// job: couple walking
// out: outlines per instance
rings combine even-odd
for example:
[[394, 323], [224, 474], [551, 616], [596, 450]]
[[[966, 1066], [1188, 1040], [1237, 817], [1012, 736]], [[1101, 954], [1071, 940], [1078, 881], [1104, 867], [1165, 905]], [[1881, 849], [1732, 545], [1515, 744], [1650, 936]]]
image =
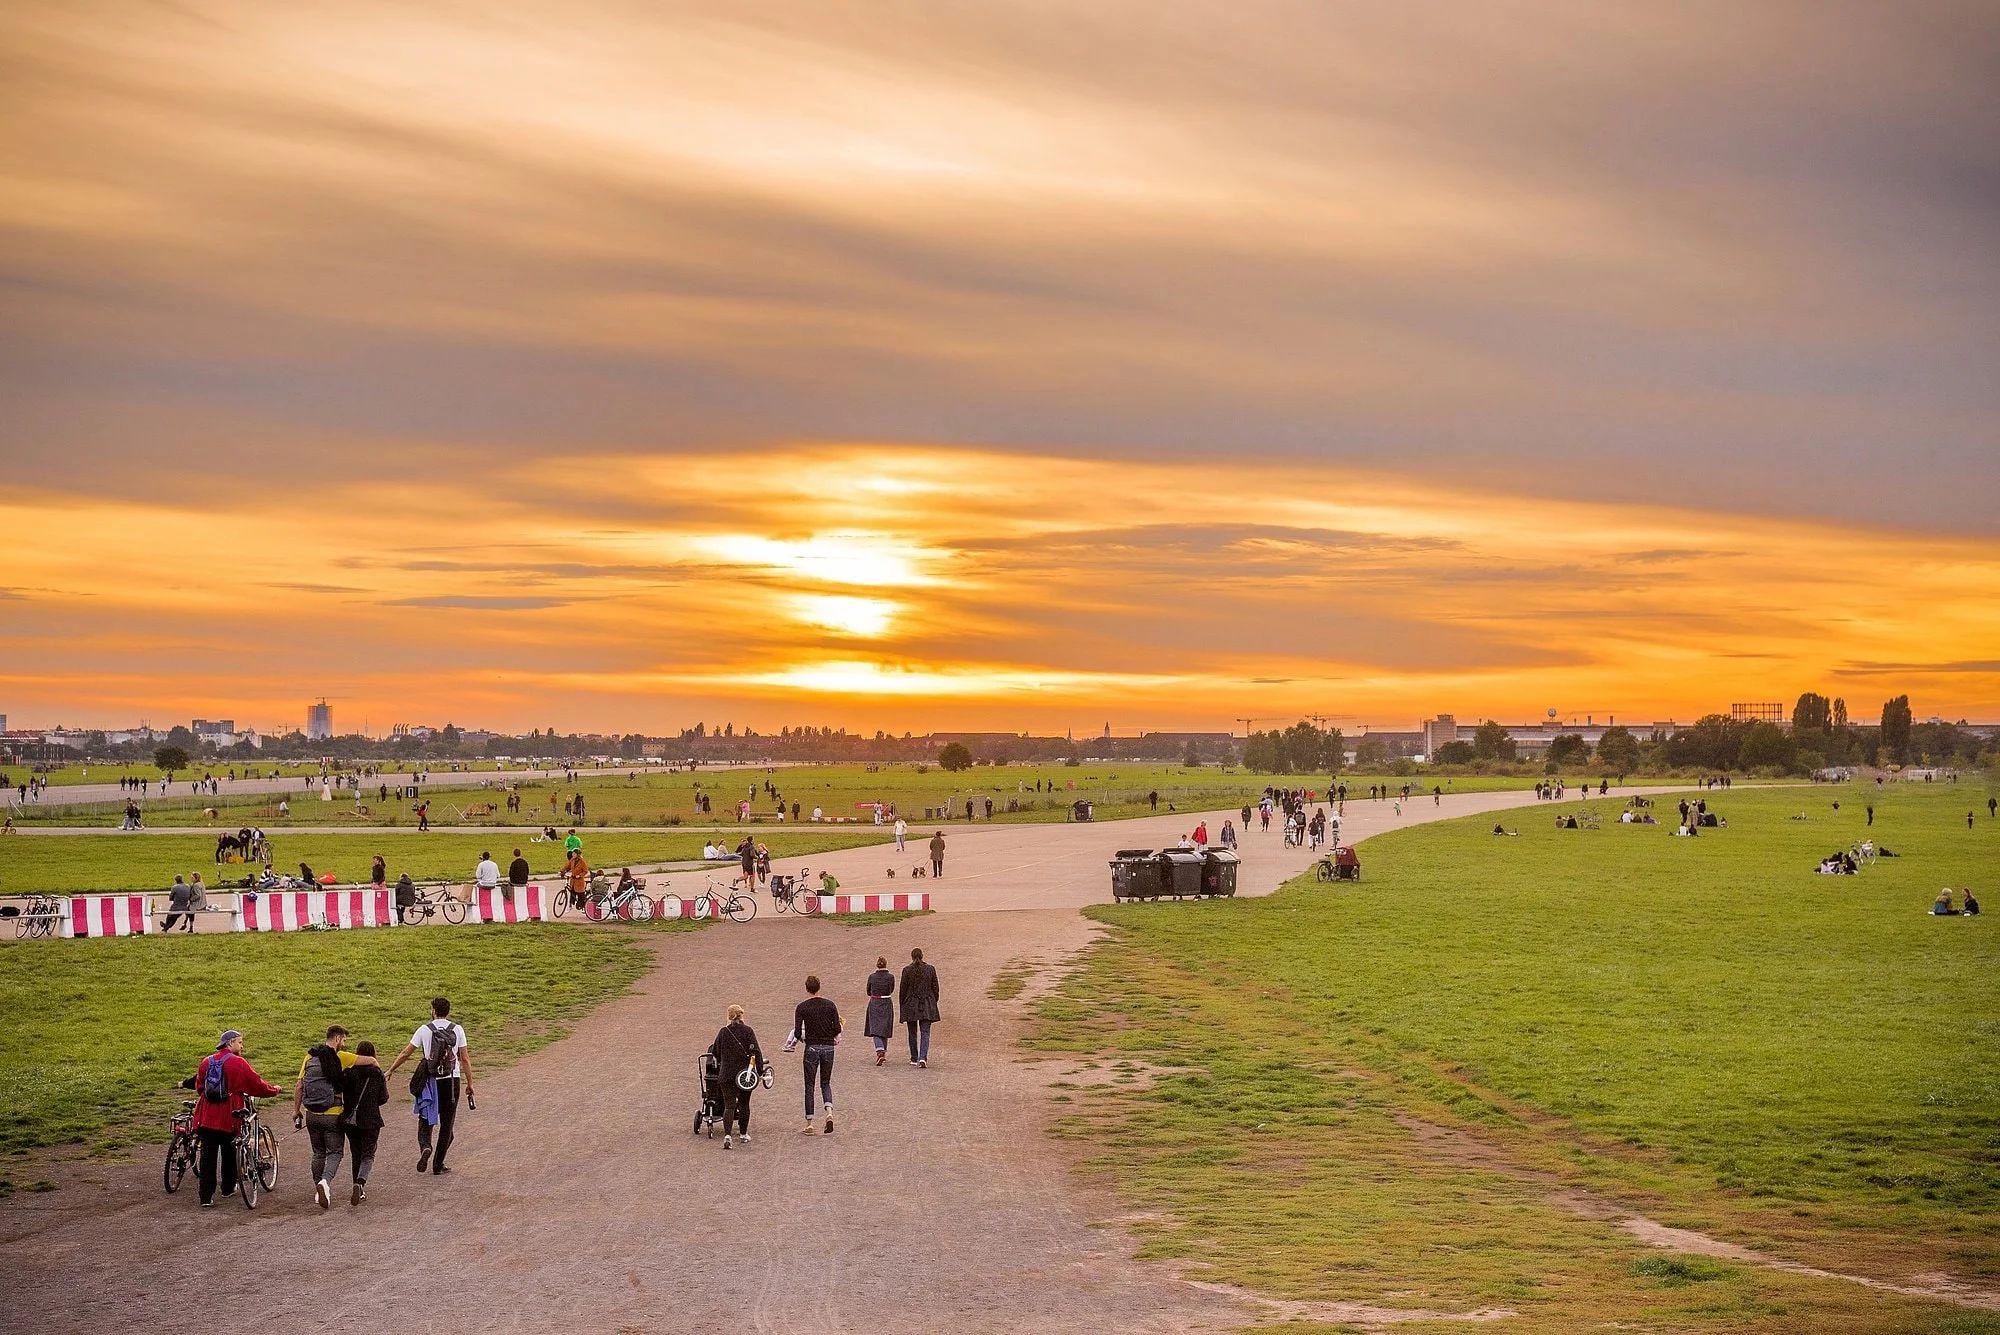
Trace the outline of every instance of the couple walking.
[[878, 957], [877, 967], [867, 980], [869, 1002], [863, 1031], [874, 1043], [877, 1066], [886, 1063], [887, 1042], [893, 1034], [894, 1008], [891, 998], [901, 1005], [902, 1019], [907, 1031], [911, 1065], [926, 1067], [931, 1025], [941, 1020], [938, 1004], [941, 995], [936, 967], [924, 961], [921, 948], [911, 950], [911, 962], [903, 968], [900, 979], [888, 971], [886, 957]]

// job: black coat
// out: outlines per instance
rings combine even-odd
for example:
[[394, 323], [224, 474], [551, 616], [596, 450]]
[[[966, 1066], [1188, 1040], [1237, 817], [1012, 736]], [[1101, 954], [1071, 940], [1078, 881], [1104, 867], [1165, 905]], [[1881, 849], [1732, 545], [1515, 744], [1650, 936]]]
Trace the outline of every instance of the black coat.
[[893, 1036], [894, 1016], [893, 998], [897, 987], [896, 977], [885, 968], [874, 971], [867, 980], [866, 990], [870, 998], [866, 1014], [864, 1029], [864, 1037], [885, 1039]]
[[764, 1064], [764, 1058], [753, 1030], [740, 1020], [727, 1025], [718, 1032], [713, 1049], [717, 1056], [722, 1080], [728, 1086], [745, 1069], [754, 1066], [761, 1071]]
[[902, 970], [898, 992], [902, 1021], [906, 1023], [927, 1021], [936, 1022], [941, 1019], [938, 1004], [941, 995], [937, 972], [930, 963], [913, 961]]
[[343, 1071], [343, 1110], [340, 1123], [363, 1129], [380, 1129], [385, 1124], [379, 1110], [388, 1100], [389, 1094], [383, 1069], [379, 1065], [358, 1063]]

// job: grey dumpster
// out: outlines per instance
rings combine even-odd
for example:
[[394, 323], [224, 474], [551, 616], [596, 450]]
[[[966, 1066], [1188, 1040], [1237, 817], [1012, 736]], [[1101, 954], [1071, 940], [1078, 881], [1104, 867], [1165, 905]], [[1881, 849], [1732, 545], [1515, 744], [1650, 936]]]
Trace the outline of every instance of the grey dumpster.
[[1114, 899], [1153, 899], [1162, 894], [1161, 865], [1150, 849], [1120, 850], [1110, 863]]
[[1078, 822], [1092, 822], [1094, 818], [1094, 805], [1088, 800], [1079, 799], [1072, 804], [1071, 813], [1071, 820]]
[[1211, 849], [1205, 852], [1202, 879], [1202, 893], [1211, 896], [1234, 896], [1236, 891], [1239, 856], [1225, 849]]
[[1202, 890], [1204, 857], [1201, 853], [1189, 850], [1169, 849], [1159, 855], [1162, 871], [1164, 893], [1177, 897], [1200, 897]]

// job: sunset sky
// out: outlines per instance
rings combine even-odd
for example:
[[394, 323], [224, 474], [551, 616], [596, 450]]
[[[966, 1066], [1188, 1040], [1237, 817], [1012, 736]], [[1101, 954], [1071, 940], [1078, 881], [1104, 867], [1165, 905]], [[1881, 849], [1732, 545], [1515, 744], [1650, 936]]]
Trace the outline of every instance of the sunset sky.
[[14, 726], [221, 717], [286, 729], [323, 693], [343, 728], [398, 722], [656, 732], [707, 724], [1116, 729], [1269, 727], [1308, 712], [1394, 727], [1431, 715], [1683, 717], [1818, 688], [1865, 717], [1905, 690], [1921, 716], [2000, 718], [2000, 11], [1988, 4], [1127, 4], [217, 3], [73, 2], [0, 11], [0, 707]]

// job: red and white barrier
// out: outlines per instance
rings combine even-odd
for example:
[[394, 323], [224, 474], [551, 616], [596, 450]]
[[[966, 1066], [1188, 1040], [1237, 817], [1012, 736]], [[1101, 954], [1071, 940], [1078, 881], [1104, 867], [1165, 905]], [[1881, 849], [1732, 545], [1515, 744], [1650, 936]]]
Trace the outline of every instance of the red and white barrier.
[[928, 893], [905, 893], [901, 894], [834, 895], [806, 895], [801, 897], [801, 911], [810, 914], [828, 915], [896, 911], [928, 911], [930, 906]]
[[477, 888], [465, 920], [470, 923], [511, 923], [544, 920], [544, 888], [532, 883], [522, 888], [501, 887], [496, 889]]
[[232, 929], [239, 931], [293, 931], [324, 924], [339, 928], [392, 926], [397, 920], [392, 891], [369, 888], [340, 891], [274, 890], [240, 895]]
[[148, 899], [142, 895], [74, 896], [67, 901], [67, 912], [58, 924], [60, 937], [67, 938], [134, 936], [151, 932]]

